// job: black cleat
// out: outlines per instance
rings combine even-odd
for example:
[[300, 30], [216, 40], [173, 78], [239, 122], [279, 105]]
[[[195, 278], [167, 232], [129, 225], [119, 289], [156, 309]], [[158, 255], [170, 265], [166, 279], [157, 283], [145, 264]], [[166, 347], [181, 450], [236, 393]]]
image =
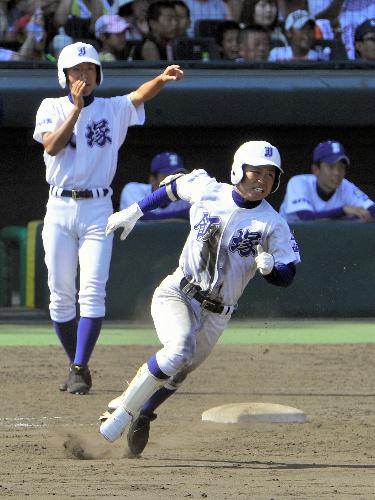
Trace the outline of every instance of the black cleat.
[[[67, 391], [68, 387], [69, 376], [68, 374], [68, 378], [62, 382], [60, 383], [59, 388], [60, 391]], [[72, 363], [70, 363], [69, 367], [69, 371], [70, 373], [70, 368], [72, 365]]]
[[77, 365], [71, 364], [70, 366], [68, 379], [64, 382], [59, 387], [61, 391], [66, 391], [73, 394], [87, 394], [92, 386], [92, 381], [90, 372], [88, 366], [82, 365]]
[[135, 421], [131, 423], [127, 435], [127, 439], [129, 451], [131, 456], [137, 456], [141, 454], [145, 448], [148, 442], [150, 429], [150, 423], [157, 418], [156, 414], [152, 413], [151, 415], [140, 415]]

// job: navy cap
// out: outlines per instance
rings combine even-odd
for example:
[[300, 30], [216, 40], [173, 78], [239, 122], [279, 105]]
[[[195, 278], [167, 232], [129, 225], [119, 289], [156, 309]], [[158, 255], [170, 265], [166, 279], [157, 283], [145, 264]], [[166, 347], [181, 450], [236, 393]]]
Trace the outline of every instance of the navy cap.
[[346, 156], [344, 148], [340, 142], [330, 140], [320, 143], [314, 150], [313, 162], [322, 161], [326, 163], [333, 163], [338, 161], [342, 159], [345, 160], [348, 166], [350, 165], [350, 162], [347, 156]]
[[358, 26], [355, 31], [355, 41], [362, 41], [363, 38], [366, 33], [371, 32], [375, 32], [375, 19], [368, 19]]
[[151, 173], [154, 174], [158, 173], [163, 174], [170, 175], [178, 173], [189, 173], [184, 167], [182, 159], [175, 153], [169, 152], [159, 153], [156, 157], [154, 157], [151, 163]]

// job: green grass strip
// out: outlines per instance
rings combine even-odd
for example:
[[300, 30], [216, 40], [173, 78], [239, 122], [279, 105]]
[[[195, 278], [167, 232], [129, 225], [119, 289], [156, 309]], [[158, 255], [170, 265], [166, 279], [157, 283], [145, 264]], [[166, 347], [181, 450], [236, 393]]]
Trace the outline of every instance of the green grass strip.
[[[306, 320], [272, 319], [268, 320], [239, 321], [232, 320], [220, 339], [218, 344], [262, 344], [285, 343], [296, 344], [349, 343], [370, 343], [375, 342], [375, 323], [374, 319], [332, 320]], [[28, 325], [12, 324], [0, 324], [0, 346], [48, 346], [60, 344], [51, 324], [32, 324]], [[160, 345], [154, 328], [150, 325], [141, 325], [117, 322], [105, 322], [97, 345]]]

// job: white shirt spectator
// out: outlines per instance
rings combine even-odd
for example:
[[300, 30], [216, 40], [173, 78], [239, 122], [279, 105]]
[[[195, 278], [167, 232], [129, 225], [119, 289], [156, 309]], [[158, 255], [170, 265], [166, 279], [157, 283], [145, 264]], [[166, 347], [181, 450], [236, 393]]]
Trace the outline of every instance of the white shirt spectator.
[[[349, 59], [355, 59], [354, 36], [356, 28], [359, 25], [367, 19], [375, 18], [375, 4], [374, 0], [344, 0], [338, 19], [340, 23], [342, 32], [342, 40], [346, 48], [347, 54]], [[315, 17], [327, 9], [332, 4], [333, 0], [309, 0], [309, 12]]]
[[0, 47], [0, 61], [10, 61], [15, 53], [14, 51], [6, 49]]
[[194, 26], [195, 22], [199, 19], [220, 19], [225, 20], [227, 11], [223, 0], [210, 0], [206, 1], [188, 0], [184, 0], [186, 4], [190, 10], [192, 23], [190, 28], [186, 31], [189, 37], [194, 37]]
[[311, 49], [309, 51], [307, 55], [303, 58], [294, 58], [293, 53], [292, 47], [288, 46], [289, 47], [276, 47], [270, 51], [270, 55], [269, 56], [268, 61], [279, 61], [302, 60], [314, 60], [312, 61], [318, 60], [319, 56], [317, 52]]

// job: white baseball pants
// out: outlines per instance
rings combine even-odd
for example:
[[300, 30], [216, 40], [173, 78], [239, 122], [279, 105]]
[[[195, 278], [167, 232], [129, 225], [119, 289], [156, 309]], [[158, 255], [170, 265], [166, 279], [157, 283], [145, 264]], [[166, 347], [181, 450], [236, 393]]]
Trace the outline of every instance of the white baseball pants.
[[42, 235], [45, 252], [45, 260], [48, 271], [48, 284], [50, 291], [50, 314], [52, 320], [60, 322], [68, 321], [76, 316], [76, 279], [78, 261], [80, 268], [80, 288], [79, 293], [80, 315], [84, 317], [105, 317], [105, 289], [109, 274], [109, 269], [112, 251], [113, 235], [106, 237], [105, 230], [108, 218], [113, 212], [111, 197], [79, 200], [75, 201], [71, 198], [50, 196], [47, 204], [47, 208]]

